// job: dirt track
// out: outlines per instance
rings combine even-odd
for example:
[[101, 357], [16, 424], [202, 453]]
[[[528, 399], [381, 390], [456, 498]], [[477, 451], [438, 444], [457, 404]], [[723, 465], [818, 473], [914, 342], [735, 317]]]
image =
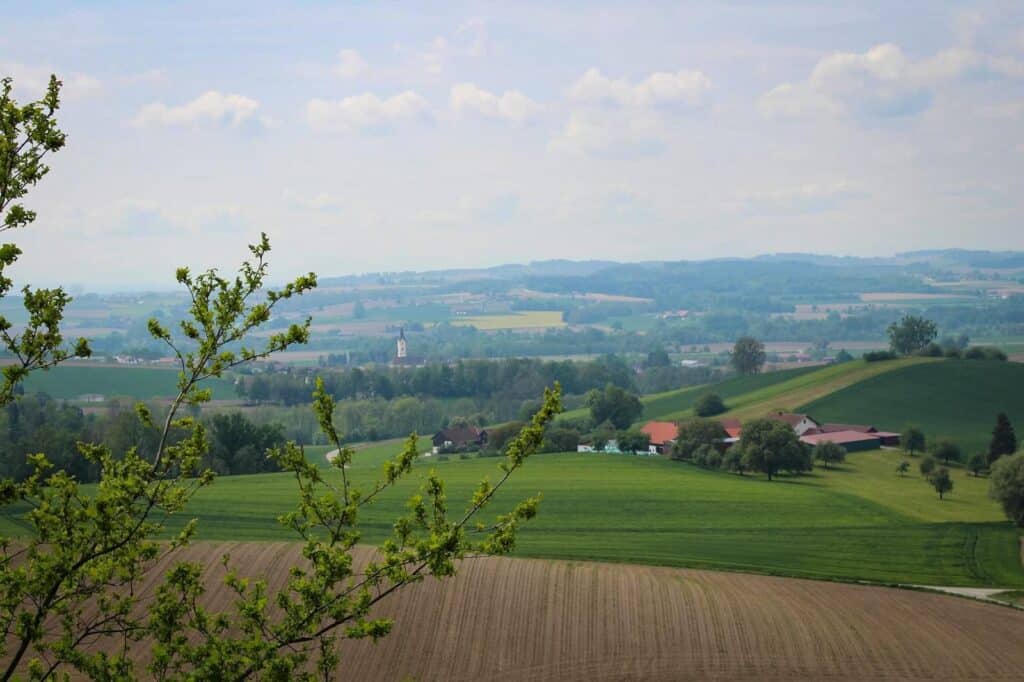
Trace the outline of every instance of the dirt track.
[[[622, 565], [512, 559], [490, 559], [467, 562], [456, 579], [444, 582], [430, 580], [398, 594], [380, 612], [397, 618], [394, 634], [377, 644], [345, 642], [340, 677], [355, 680], [528, 680], [829, 679], [1020, 679], [1024, 668], [1024, 612], [930, 593], [762, 576]], [[242, 570], [267, 572], [275, 586], [298, 555], [298, 547], [280, 543], [209, 543], [190, 548], [189, 557], [215, 567], [225, 551]], [[219, 601], [226, 593], [216, 589], [210, 597]]]

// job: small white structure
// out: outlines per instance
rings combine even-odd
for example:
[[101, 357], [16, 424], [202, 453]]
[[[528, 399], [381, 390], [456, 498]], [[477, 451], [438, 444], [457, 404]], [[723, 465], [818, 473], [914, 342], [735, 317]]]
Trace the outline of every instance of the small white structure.
[[602, 451], [609, 454], [621, 454], [621, 452], [617, 439], [609, 439], [605, 444]]
[[577, 453], [591, 453], [595, 452], [593, 445], [589, 443], [579, 443], [577, 446]]

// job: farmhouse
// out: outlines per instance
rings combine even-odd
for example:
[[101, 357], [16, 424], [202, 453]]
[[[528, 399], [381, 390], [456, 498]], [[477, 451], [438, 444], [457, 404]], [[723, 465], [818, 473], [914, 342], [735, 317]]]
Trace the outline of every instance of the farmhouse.
[[678, 435], [678, 427], [674, 422], [656, 421], [650, 421], [641, 428], [641, 431], [649, 436], [650, 440], [650, 452], [653, 454], [665, 454], [671, 451], [673, 445]]
[[857, 431], [836, 431], [828, 433], [817, 433], [802, 435], [800, 441], [810, 446], [814, 446], [822, 442], [829, 441], [838, 445], [848, 452], [855, 452], [878, 449], [882, 444], [881, 439], [877, 434]]
[[432, 439], [434, 454], [444, 449], [458, 449], [470, 447], [479, 447], [487, 444], [487, 431], [471, 426], [460, 426], [443, 429], [435, 434]]
[[820, 429], [820, 424], [809, 415], [803, 414], [779, 412], [768, 414], [766, 418], [783, 422], [789, 424], [800, 437], [808, 431], [812, 429]]
[[819, 429], [821, 433], [834, 433], [848, 431], [876, 435], [880, 440], [882, 446], [899, 446], [900, 434], [892, 432], [879, 431], [876, 427], [869, 425], [846, 424], [836, 423], [823, 423]]

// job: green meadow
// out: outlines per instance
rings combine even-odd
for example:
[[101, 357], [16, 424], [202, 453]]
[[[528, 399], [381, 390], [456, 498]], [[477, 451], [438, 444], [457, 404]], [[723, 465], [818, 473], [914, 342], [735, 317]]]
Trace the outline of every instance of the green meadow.
[[[178, 372], [172, 369], [127, 366], [78, 365], [66, 364], [46, 371], [33, 372], [24, 382], [26, 392], [46, 393], [56, 399], [74, 399], [85, 394], [100, 394], [106, 397], [125, 397], [142, 400], [158, 398], [171, 398], [175, 396]], [[207, 379], [202, 385], [212, 390], [214, 399], [236, 399], [232, 383], [225, 379]]]

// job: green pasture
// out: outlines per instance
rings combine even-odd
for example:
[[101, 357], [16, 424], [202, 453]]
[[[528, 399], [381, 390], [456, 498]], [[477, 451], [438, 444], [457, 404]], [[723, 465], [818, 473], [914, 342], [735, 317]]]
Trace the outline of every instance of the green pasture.
[[[57, 399], [74, 399], [85, 394], [101, 394], [106, 397], [127, 397], [140, 400], [175, 397], [178, 372], [171, 369], [129, 366], [78, 365], [66, 364], [46, 371], [33, 372], [24, 382], [26, 392], [46, 393]], [[232, 383], [226, 379], [209, 379], [203, 382], [203, 386], [212, 390], [214, 399], [237, 399]]]
[[[542, 513], [523, 530], [517, 553], [525, 556], [712, 568], [821, 578], [940, 585], [1024, 587], [1017, 531], [1004, 521], [996, 505], [986, 498], [987, 480], [954, 471], [955, 490], [943, 501], [914, 473], [899, 478], [894, 468], [903, 455], [895, 450], [851, 455], [847, 463], [829, 470], [818, 468], [810, 475], [774, 480], [708, 471], [657, 457], [567, 454], [534, 456], [497, 497], [491, 513], [508, 508], [516, 499], [543, 492]], [[197, 497], [175, 527], [193, 515], [199, 518], [202, 539], [289, 539], [290, 535], [275, 520], [295, 505], [295, 484], [288, 474], [222, 477]], [[460, 511], [481, 477], [499, 478], [497, 458], [439, 460], [424, 456], [417, 465], [412, 478], [362, 512], [364, 542], [381, 541], [424, 474], [432, 467], [446, 480], [451, 510]], [[382, 460], [400, 446], [393, 441], [360, 450], [347, 474], [364, 487], [379, 475]], [[0, 521], [2, 531], [17, 534], [19, 525], [9, 514]], [[324, 448], [306, 449], [310, 458], [322, 458]]]
[[998, 412], [1005, 412], [1024, 436], [1024, 421], [1024, 364], [973, 360], [944, 360], [939, 362], [900, 367], [895, 371], [872, 377], [802, 405], [801, 410], [810, 413], [816, 420], [872, 424], [881, 429], [899, 431], [909, 424], [919, 425], [930, 439], [950, 438], [958, 442], [969, 452], [985, 450]]

